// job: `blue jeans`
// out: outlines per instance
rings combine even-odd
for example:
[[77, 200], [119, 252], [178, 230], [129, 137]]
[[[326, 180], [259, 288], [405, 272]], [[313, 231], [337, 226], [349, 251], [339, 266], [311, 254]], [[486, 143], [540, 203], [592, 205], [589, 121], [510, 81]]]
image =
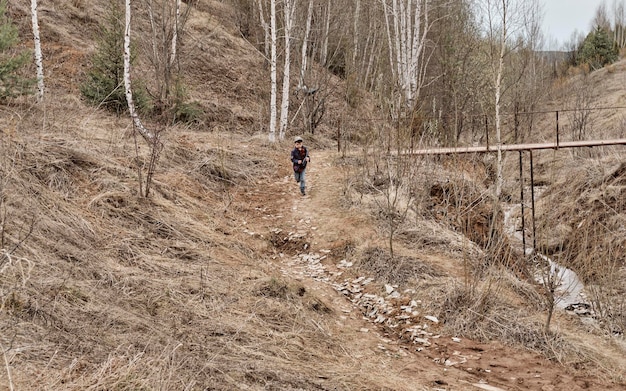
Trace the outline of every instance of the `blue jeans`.
[[300, 183], [300, 190], [303, 191], [304, 191], [305, 187], [305, 174], [306, 170], [301, 171], [303, 172], [298, 172], [294, 171], [294, 173], [295, 181]]

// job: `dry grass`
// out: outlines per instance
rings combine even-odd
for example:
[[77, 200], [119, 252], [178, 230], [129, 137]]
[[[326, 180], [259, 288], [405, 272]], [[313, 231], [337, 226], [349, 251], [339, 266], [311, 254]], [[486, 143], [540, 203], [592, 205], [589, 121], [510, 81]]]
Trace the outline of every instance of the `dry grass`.
[[[349, 226], [353, 213], [379, 215], [372, 197], [377, 163], [365, 153], [324, 162], [334, 190], [344, 185], [342, 200], [335, 200], [327, 188], [326, 199], [311, 207], [322, 220], [340, 216], [326, 234], [340, 236], [324, 242], [319, 236], [295, 233], [289, 208], [294, 204], [284, 185], [287, 144], [268, 145], [265, 135], [266, 116], [263, 60], [250, 44], [238, 38], [237, 17], [224, 2], [203, 1], [191, 19], [184, 66], [191, 89], [191, 94], [208, 112], [202, 128], [169, 128], [164, 135], [165, 148], [158, 163], [151, 198], [139, 198], [137, 170], [147, 159], [147, 150], [135, 154], [129, 121], [84, 106], [74, 93], [93, 41], [87, 36], [76, 37], [72, 25], [91, 26], [104, 11], [104, 2], [57, 1], [42, 12], [51, 67], [50, 99], [41, 107], [26, 99], [0, 109], [0, 348], [3, 354], [0, 387], [6, 389], [79, 390], [424, 390], [447, 384], [460, 390], [468, 385], [453, 378], [479, 380], [465, 370], [447, 372], [428, 355], [417, 356], [415, 346], [389, 340], [394, 330], [365, 323], [359, 311], [345, 312], [351, 304], [327, 286], [279, 274], [281, 259], [318, 245], [332, 249], [324, 264], [332, 269], [334, 261], [353, 261], [356, 268], [335, 274], [336, 278], [372, 276], [376, 290], [388, 282], [421, 303], [421, 309], [442, 319], [436, 331], [481, 341], [498, 340], [516, 348], [496, 350], [495, 359], [524, 356], [518, 348], [525, 347], [567, 367], [587, 368], [623, 382], [619, 343], [601, 355], [609, 329], [623, 327], [624, 301], [612, 305], [612, 318], [587, 336], [584, 325], [558, 317], [559, 327], [547, 336], [542, 333], [545, 307], [537, 288], [503, 267], [515, 264], [514, 253], [503, 251], [509, 258], [498, 264], [483, 246], [491, 208], [489, 159], [421, 161], [407, 192], [409, 213], [396, 235], [398, 246], [392, 259], [384, 249], [385, 232], [379, 223], [377, 235], [361, 240], [371, 227]], [[584, 242], [587, 247], [573, 247], [569, 253], [577, 262], [592, 261], [587, 248], [610, 249], [597, 265], [614, 267], [611, 282], [596, 275], [598, 304], [623, 296], [622, 264], [613, 262], [623, 255], [624, 178], [621, 152], [614, 152], [610, 162], [577, 157], [539, 160], [538, 173], [545, 184], [555, 184], [538, 207], [541, 237], [548, 237], [557, 222], [571, 227], [553, 248]], [[334, 146], [335, 125], [341, 117], [345, 141], [368, 141], [376, 131], [360, 129], [369, 114], [358, 113], [348, 119], [337, 104], [329, 109], [329, 120], [309, 142], [317, 150]], [[15, 4], [12, 11], [26, 21], [27, 5]], [[519, 184], [511, 181], [506, 189], [513, 200]], [[566, 175], [551, 172], [556, 166], [566, 169]], [[515, 161], [508, 163], [508, 172], [516, 173]], [[537, 360], [534, 356], [524, 361], [530, 368]], [[550, 376], [560, 380], [560, 366]], [[28, 23], [21, 22], [21, 31], [28, 32]], [[592, 233], [601, 226], [604, 237]], [[437, 349], [448, 349], [442, 339]]]

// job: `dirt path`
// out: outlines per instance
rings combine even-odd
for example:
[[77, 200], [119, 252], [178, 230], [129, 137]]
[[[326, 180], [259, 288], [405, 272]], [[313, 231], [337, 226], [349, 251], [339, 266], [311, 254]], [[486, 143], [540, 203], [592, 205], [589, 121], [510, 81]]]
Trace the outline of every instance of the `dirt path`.
[[406, 303], [389, 291], [385, 299], [385, 287], [368, 277], [359, 275], [345, 260], [345, 248], [348, 243], [362, 247], [375, 244], [383, 246], [367, 216], [357, 210], [349, 210], [340, 206], [341, 194], [345, 179], [341, 171], [333, 164], [336, 154], [332, 151], [316, 151], [312, 162], [307, 170], [307, 195], [302, 197], [288, 167], [282, 168], [276, 181], [266, 186], [264, 191], [268, 201], [262, 209], [265, 216], [265, 229], [282, 230], [280, 236], [290, 238], [275, 260], [283, 275], [297, 280], [321, 298], [334, 311], [329, 316], [337, 317], [335, 328], [330, 331], [350, 344], [351, 353], [346, 356], [344, 374], [380, 374], [385, 380], [382, 384], [389, 389], [402, 390], [506, 390], [569, 391], [590, 389], [614, 390], [618, 389], [582, 374], [568, 373], [564, 368], [528, 351], [517, 351], [497, 343], [481, 343], [436, 333], [440, 326], [425, 319], [423, 313], [418, 316], [424, 325], [417, 338], [407, 339], [405, 326], [393, 328], [387, 325], [391, 318], [367, 315], [375, 305], [362, 298], [371, 296], [385, 304], [394, 303], [398, 306], [396, 313], [406, 310]]

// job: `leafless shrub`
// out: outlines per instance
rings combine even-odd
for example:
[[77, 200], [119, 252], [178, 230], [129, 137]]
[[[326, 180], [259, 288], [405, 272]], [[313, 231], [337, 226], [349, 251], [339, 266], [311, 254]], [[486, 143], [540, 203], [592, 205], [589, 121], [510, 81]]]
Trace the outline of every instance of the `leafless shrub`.
[[513, 346], [522, 346], [527, 349], [532, 350], [563, 363], [564, 357], [571, 357], [575, 350], [567, 343], [563, 337], [555, 333], [545, 333], [543, 325], [535, 321], [529, 316], [523, 315], [508, 303], [499, 298], [497, 291], [501, 289], [495, 285], [488, 283], [472, 291], [458, 286], [450, 288], [445, 294], [445, 299], [441, 307], [439, 316], [445, 323], [445, 328], [450, 333], [484, 341], [499, 340]]
[[626, 182], [626, 166], [622, 163], [610, 163], [616, 157], [605, 157], [604, 160], [586, 160], [584, 165], [578, 163], [580, 157], [575, 159], [576, 167], [566, 165], [568, 176], [554, 175], [557, 181], [542, 197], [538, 205], [537, 215], [539, 219], [537, 240], [539, 252], [547, 254], [556, 262], [575, 271], [585, 285], [587, 296], [599, 323], [603, 328], [605, 333], [620, 334], [624, 332], [623, 289], [624, 277], [622, 271], [624, 266], [623, 249], [626, 243], [624, 234], [626, 205], [623, 195]]

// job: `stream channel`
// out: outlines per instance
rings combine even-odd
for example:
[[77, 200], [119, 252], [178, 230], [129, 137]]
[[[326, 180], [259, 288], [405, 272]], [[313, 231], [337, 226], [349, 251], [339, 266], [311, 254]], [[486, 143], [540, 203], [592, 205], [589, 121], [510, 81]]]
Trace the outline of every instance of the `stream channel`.
[[[555, 294], [555, 303], [556, 307], [562, 310], [570, 311], [580, 316], [592, 316], [591, 305], [586, 302], [584, 289], [584, 285], [577, 275], [574, 271], [555, 262], [547, 256], [538, 253], [536, 254], [548, 262], [550, 266], [550, 277], [554, 278], [558, 285]], [[503, 208], [504, 214], [504, 224], [506, 235], [510, 240], [512, 245], [522, 251], [523, 244], [521, 214], [520, 212], [521, 204], [504, 204]], [[543, 276], [538, 269], [535, 273], [535, 280], [539, 283], [543, 284]], [[531, 255], [536, 251], [526, 243], [525, 255]], [[542, 189], [535, 189], [535, 199], [537, 199]]]

